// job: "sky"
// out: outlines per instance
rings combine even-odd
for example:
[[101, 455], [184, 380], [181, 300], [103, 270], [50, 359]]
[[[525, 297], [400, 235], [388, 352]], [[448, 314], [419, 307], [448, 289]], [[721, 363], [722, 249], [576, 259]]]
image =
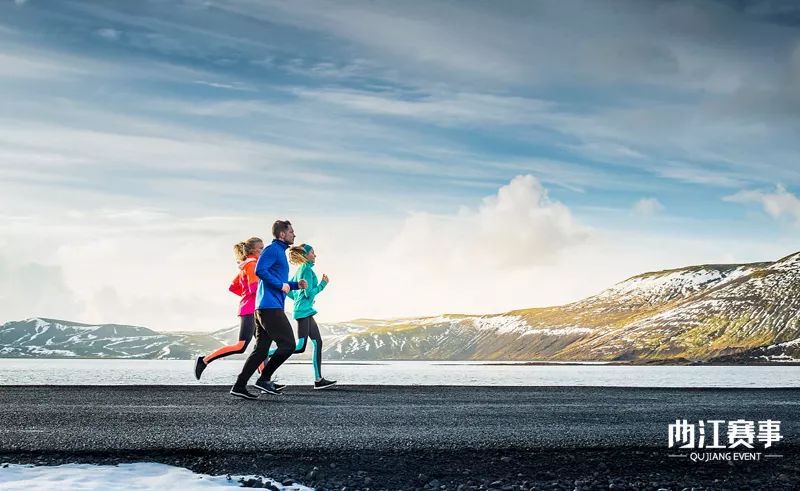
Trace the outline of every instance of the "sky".
[[237, 299], [226, 290], [237, 270], [231, 245], [254, 235], [268, 240], [274, 219], [291, 219], [299, 242], [311, 243], [318, 255], [316, 271], [329, 274], [332, 283], [316, 300], [319, 322], [450, 313], [488, 313], [573, 302], [639, 273], [696, 264], [772, 261], [800, 249], [800, 6], [790, 1], [563, 1], [451, 2], [210, 0], [204, 1], [82, 1], [2, 0], [0, 4], [0, 322], [39, 316], [86, 322], [136, 324], [167, 331], [214, 330], [236, 324]]

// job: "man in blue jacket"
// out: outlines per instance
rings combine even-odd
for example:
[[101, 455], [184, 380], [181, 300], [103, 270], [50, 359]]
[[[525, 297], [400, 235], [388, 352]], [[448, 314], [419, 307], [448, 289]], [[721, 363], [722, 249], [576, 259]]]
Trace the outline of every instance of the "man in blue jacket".
[[263, 392], [278, 395], [282, 388], [272, 382], [271, 377], [277, 369], [295, 351], [295, 340], [292, 328], [284, 312], [286, 294], [291, 290], [307, 288], [307, 282], [302, 279], [298, 282], [288, 281], [289, 267], [285, 251], [294, 242], [295, 234], [291, 223], [287, 220], [278, 220], [273, 225], [272, 231], [274, 239], [271, 244], [264, 249], [259, 257], [255, 271], [259, 281], [256, 297], [256, 309], [255, 313], [256, 325], [256, 342], [253, 350], [245, 362], [243, 368], [230, 392], [234, 396], [252, 400], [258, 397], [247, 390], [246, 385], [261, 363], [267, 358], [270, 346], [273, 340], [277, 343], [277, 350], [269, 359], [255, 386]]

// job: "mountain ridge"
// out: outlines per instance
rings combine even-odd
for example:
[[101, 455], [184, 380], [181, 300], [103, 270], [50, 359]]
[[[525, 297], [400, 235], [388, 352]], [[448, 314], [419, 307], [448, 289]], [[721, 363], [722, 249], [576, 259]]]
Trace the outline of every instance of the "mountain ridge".
[[[773, 261], [732, 264], [706, 264], [642, 273], [628, 278], [586, 298], [560, 306], [517, 309], [504, 313], [475, 315], [456, 314], [388, 319], [360, 319], [332, 324], [320, 324], [325, 343], [325, 358], [345, 360], [389, 360], [393, 359], [444, 360], [595, 361], [639, 363], [739, 363], [800, 361], [800, 251]], [[186, 359], [235, 340], [239, 328], [234, 326], [207, 333], [160, 333], [141, 326], [84, 323], [45, 318], [32, 318], [21, 321], [10, 321], [0, 326], [0, 357], [83, 356], [105, 358]], [[46, 324], [56, 328], [47, 336]]]

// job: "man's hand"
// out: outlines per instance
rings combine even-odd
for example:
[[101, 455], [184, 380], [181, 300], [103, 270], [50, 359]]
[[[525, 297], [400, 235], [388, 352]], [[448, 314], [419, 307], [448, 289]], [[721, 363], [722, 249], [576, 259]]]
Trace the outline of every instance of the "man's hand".
[[306, 280], [304, 279], [300, 279], [298, 282], [298, 287], [301, 289], [306, 289], [308, 286], [308, 284]]
[[289, 293], [291, 289], [289, 284], [288, 283], [284, 283], [282, 286], [281, 290], [285, 293]]
[[323, 274], [322, 279], [322, 281], [328, 283], [330, 281], [328, 276], [326, 275], [328, 274]]

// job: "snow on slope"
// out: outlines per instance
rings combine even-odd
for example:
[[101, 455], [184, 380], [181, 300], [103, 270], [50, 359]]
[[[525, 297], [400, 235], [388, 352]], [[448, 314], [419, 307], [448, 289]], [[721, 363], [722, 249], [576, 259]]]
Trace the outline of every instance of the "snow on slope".
[[677, 299], [686, 297], [736, 279], [753, 272], [754, 267], [747, 265], [737, 267], [727, 266], [708, 266], [644, 274], [636, 276], [615, 285], [595, 296], [578, 303], [597, 301], [612, 301], [618, 303], [645, 304], [656, 305]]

